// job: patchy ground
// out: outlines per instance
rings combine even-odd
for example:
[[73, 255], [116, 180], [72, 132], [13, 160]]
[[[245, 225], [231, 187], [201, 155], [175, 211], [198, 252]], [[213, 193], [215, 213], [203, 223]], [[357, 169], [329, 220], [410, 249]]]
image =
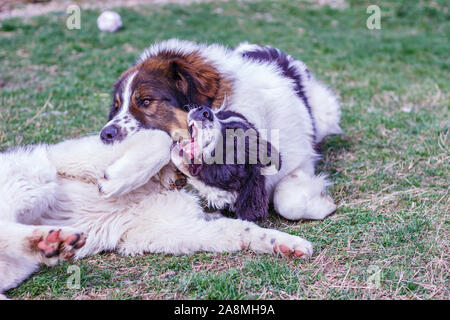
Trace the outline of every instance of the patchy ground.
[[82, 11], [81, 30], [66, 30], [64, 14], [56, 13], [31, 18], [2, 20], [0, 30], [0, 151], [19, 144], [54, 142], [70, 137], [98, 132], [106, 120], [112, 83], [150, 43], [172, 37], [236, 45], [243, 41], [274, 45], [305, 61], [319, 78], [333, 87], [340, 96], [343, 108], [342, 126], [346, 135], [329, 137], [322, 147], [324, 155], [317, 170], [328, 173], [335, 185], [329, 190], [339, 205], [337, 212], [323, 221], [290, 222], [273, 214], [264, 225], [302, 236], [315, 243], [315, 254], [309, 262], [287, 260], [245, 252], [230, 254], [198, 254], [186, 256], [151, 255], [128, 257], [107, 253], [74, 262], [81, 270], [81, 288], [73, 289], [67, 286], [69, 263], [53, 268], [43, 268], [21, 286], [7, 293], [15, 299], [171, 299], [175, 298], [210, 299], [449, 299], [449, 100], [449, 21], [447, 0], [413, 2], [377, 1], [382, 11], [381, 30], [367, 30], [366, 1], [348, 0], [345, 6], [335, 9], [310, 2], [276, 1], [229, 1], [186, 5], [151, 5], [117, 9], [123, 18], [125, 28], [114, 34], [99, 33], [95, 24], [99, 10]]

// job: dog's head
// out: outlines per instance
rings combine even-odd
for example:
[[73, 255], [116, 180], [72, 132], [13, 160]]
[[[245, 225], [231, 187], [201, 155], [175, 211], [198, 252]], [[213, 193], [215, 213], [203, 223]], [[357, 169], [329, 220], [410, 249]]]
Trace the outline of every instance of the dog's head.
[[205, 106], [190, 105], [187, 109], [190, 109], [187, 120], [188, 126], [189, 138], [178, 142], [178, 145], [173, 147], [176, 149], [175, 156], [184, 170], [188, 171], [191, 176], [197, 176], [201, 170], [203, 165], [202, 163], [204, 159], [210, 159], [215, 152], [218, 146], [218, 142], [222, 135], [223, 127], [218, 118], [214, 114], [213, 110]]
[[187, 114], [189, 110], [186, 106], [192, 103], [213, 106], [220, 102], [223, 97], [224, 82], [220, 77], [216, 69], [197, 52], [185, 53], [168, 50], [163, 50], [154, 55], [146, 57], [122, 74], [114, 86], [113, 100], [109, 115], [109, 120], [101, 132], [100, 136], [103, 142], [108, 144], [119, 141], [141, 129], [150, 128], [159, 129], [165, 131], [175, 139], [179, 136], [187, 137]]
[[240, 113], [219, 110], [215, 112], [206, 106], [200, 106], [192, 109], [188, 115], [188, 129], [190, 138], [176, 144], [172, 150], [172, 162], [192, 180], [229, 192], [237, 193], [236, 202], [229, 204], [236, 209], [236, 213], [239, 218], [252, 221], [266, 219], [268, 211], [268, 197], [265, 184], [265, 177], [262, 171], [267, 167], [259, 152], [262, 144], [266, 145], [263, 150], [270, 154], [273, 150], [270, 143], [259, 138], [259, 132]]

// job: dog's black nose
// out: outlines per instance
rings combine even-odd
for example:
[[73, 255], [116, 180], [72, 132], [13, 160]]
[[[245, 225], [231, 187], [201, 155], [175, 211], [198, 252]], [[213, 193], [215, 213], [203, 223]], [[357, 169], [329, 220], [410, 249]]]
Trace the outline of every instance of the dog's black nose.
[[120, 131], [120, 127], [119, 129], [116, 125], [110, 125], [106, 127], [101, 131], [100, 136], [102, 141], [107, 144], [112, 143], [116, 140]]
[[206, 120], [213, 121], [214, 116], [212, 110], [208, 107], [204, 106], [200, 106], [194, 110], [190, 116], [193, 120], [201, 121]]

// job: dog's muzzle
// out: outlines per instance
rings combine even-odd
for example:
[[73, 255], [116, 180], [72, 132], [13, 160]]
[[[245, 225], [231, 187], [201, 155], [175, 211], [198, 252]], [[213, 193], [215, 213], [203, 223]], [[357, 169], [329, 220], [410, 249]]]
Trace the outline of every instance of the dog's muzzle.
[[190, 112], [189, 115], [189, 120], [198, 121], [208, 121], [212, 122], [214, 120], [214, 116], [212, 110], [209, 108], [205, 106], [200, 106]]

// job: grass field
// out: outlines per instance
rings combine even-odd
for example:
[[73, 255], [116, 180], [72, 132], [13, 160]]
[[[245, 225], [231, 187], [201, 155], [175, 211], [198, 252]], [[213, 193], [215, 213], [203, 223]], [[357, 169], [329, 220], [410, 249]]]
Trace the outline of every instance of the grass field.
[[261, 1], [233, 1], [186, 5], [149, 6], [119, 9], [125, 28], [114, 34], [100, 34], [95, 23], [99, 11], [82, 11], [81, 30], [67, 30], [63, 12], [27, 19], [0, 20], [0, 151], [19, 144], [44, 142], [53, 143], [71, 137], [98, 132], [106, 121], [111, 89], [114, 81], [150, 43], [172, 37], [200, 41], [219, 42], [233, 47], [242, 41], [273, 45], [306, 62], [317, 77], [334, 88], [341, 98], [343, 110], [342, 125], [346, 135], [329, 137], [323, 145], [323, 158], [317, 169], [328, 173], [334, 184], [329, 191], [338, 204], [338, 212], [323, 221], [288, 222], [274, 214], [264, 225], [302, 236], [315, 243], [315, 254], [310, 261], [293, 261], [245, 252], [230, 254], [198, 254], [187, 256], [150, 255], [129, 257], [106, 253], [71, 263], [81, 267], [81, 289], [70, 289], [66, 286], [68, 262], [52, 269], [44, 267], [19, 287], [8, 292], [9, 297], [20, 299], [169, 299], [176, 298], [199, 299], [449, 299], [449, 88], [450, 27], [447, 1], [376, 1], [382, 11], [381, 30], [369, 30], [366, 26], [368, 1], [352, 1], [344, 8], [319, 7], [303, 1], [280, 0], [275, 2]]

